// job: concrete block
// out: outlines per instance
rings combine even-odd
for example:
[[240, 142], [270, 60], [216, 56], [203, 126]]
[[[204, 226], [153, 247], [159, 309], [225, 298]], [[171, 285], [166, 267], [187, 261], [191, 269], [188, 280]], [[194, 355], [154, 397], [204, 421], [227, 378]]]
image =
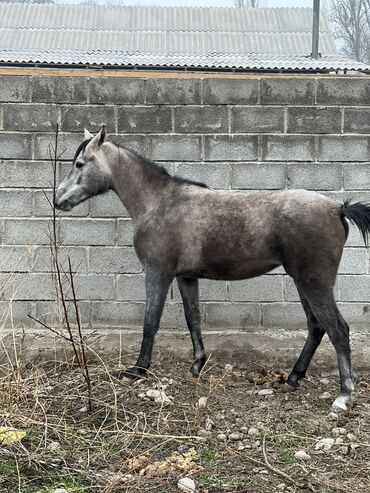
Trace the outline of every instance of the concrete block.
[[284, 109], [275, 107], [249, 106], [247, 107], [235, 107], [231, 108], [231, 132], [252, 133], [279, 133], [284, 131]]
[[200, 136], [180, 135], [170, 135], [166, 136], [158, 135], [148, 137], [148, 157], [154, 160], [173, 161], [201, 161], [201, 140]]
[[264, 327], [300, 328], [304, 329], [307, 325], [305, 313], [300, 303], [285, 302], [283, 303], [262, 303], [262, 323]]
[[61, 244], [66, 245], [113, 245], [115, 241], [116, 229], [115, 224], [115, 220], [111, 219], [71, 219], [63, 218], [60, 227], [60, 238]]
[[50, 232], [51, 222], [50, 220], [36, 219], [18, 219], [10, 218], [4, 220], [4, 228], [3, 243], [10, 245], [14, 244], [19, 245], [50, 245]]
[[[33, 249], [28, 247], [9, 246], [1, 245], [0, 248], [0, 270], [3, 274], [5, 272], [9, 273], [17, 271], [18, 272], [26, 272], [31, 269], [32, 261]], [[0, 288], [0, 294], [1, 292], [1, 286]]]
[[284, 300], [285, 301], [296, 302], [300, 302], [299, 294], [292, 278], [286, 275], [283, 278]]
[[204, 104], [256, 104], [258, 97], [258, 79], [218, 78], [208, 78], [203, 80], [203, 100]]
[[0, 78], [0, 102], [30, 102], [30, 79], [28, 76], [24, 76], [2, 75]]
[[290, 78], [286, 77], [279, 78], [275, 77], [273, 78], [265, 78], [261, 79], [261, 104], [265, 105], [270, 104], [309, 105], [315, 103], [315, 79], [294, 77]]
[[205, 183], [210, 187], [216, 189], [228, 189], [230, 186], [230, 165], [223, 163], [181, 163], [176, 166], [175, 174], [188, 179]]
[[282, 276], [278, 275], [264, 275], [256, 278], [240, 281], [234, 281], [229, 283], [229, 296], [231, 301], [243, 301], [247, 302], [252, 301], [283, 301]]
[[[84, 140], [82, 131], [80, 134], [68, 134], [60, 133], [58, 139], [58, 144], [57, 153], [59, 157], [58, 161], [65, 160], [72, 160], [79, 146], [82, 142]], [[55, 135], [51, 134], [36, 134], [35, 139], [35, 159], [44, 160], [50, 160], [54, 153]]]
[[126, 209], [123, 205], [117, 194], [112, 191], [110, 191], [104, 194], [94, 197], [89, 200], [90, 210], [90, 217], [128, 217], [128, 213]]
[[192, 133], [223, 133], [228, 132], [228, 109], [224, 106], [183, 106], [175, 108], [175, 132]]
[[217, 135], [215, 136], [205, 136], [205, 159], [209, 161], [232, 161], [257, 160], [257, 151], [258, 143], [257, 136], [243, 135]]
[[259, 304], [255, 303], [220, 303], [208, 302], [206, 305], [206, 325], [210, 328], [220, 328], [224, 329], [247, 328], [253, 326], [259, 326], [261, 323], [261, 308]]
[[262, 137], [262, 160], [279, 161], [311, 161], [315, 160], [315, 142], [314, 137], [310, 136], [286, 135], [267, 135]]
[[367, 161], [370, 159], [369, 142], [369, 138], [365, 137], [352, 136], [348, 135], [343, 135], [341, 136], [330, 136], [320, 137], [319, 144], [318, 159], [321, 161], [350, 162], [361, 161]]
[[[53, 278], [49, 274], [31, 273], [14, 273], [10, 282], [7, 283], [3, 291], [3, 298], [6, 300], [52, 300], [54, 296]], [[38, 289], [34, 289], [36, 285]]]
[[169, 107], [155, 106], [148, 106], [144, 107], [138, 106], [133, 107], [118, 107], [118, 132], [149, 133], [158, 133], [162, 132], [164, 133], [172, 131], [172, 121], [171, 110]]
[[64, 132], [75, 132], [82, 131], [86, 127], [90, 132], [95, 133], [99, 131], [104, 124], [108, 132], [115, 132], [116, 130], [114, 110], [113, 106], [104, 105], [98, 106], [85, 106], [76, 105], [72, 106], [62, 106], [61, 125], [61, 130]]
[[41, 77], [35, 76], [31, 78], [32, 94], [32, 102], [47, 103], [51, 102], [56, 103], [75, 103], [82, 104], [87, 102], [87, 97], [88, 91], [87, 87], [88, 79], [84, 77]]
[[370, 108], [345, 108], [344, 113], [344, 133], [359, 133], [370, 134]]
[[76, 298], [79, 300], [103, 300], [107, 301], [115, 299], [116, 290], [115, 283], [115, 276], [102, 274], [97, 275], [91, 274], [87, 275], [79, 274], [75, 274], [74, 279]]
[[122, 329], [133, 327], [140, 327], [143, 325], [145, 310], [145, 302], [118, 302], [108, 301], [98, 302], [99, 301], [92, 303], [92, 326], [103, 327], [118, 327]]
[[318, 79], [317, 98], [317, 104], [332, 105], [370, 105], [370, 80], [366, 77], [349, 77], [341, 78], [326, 78]]
[[57, 106], [51, 105], [18, 104], [16, 104], [8, 104], [3, 106], [3, 129], [10, 131], [25, 131], [29, 132], [42, 131], [54, 131], [60, 119], [60, 110]]
[[286, 167], [284, 163], [278, 163], [275, 162], [271, 163], [257, 163], [235, 164], [232, 165], [232, 177], [231, 181], [233, 189], [281, 189], [286, 187]]
[[303, 164], [288, 164], [287, 169], [288, 182], [290, 188], [300, 188], [312, 190], [334, 190], [341, 189], [342, 185], [342, 166], [339, 164]]
[[304, 133], [308, 134], [327, 133], [341, 133], [341, 112], [340, 108], [328, 107], [305, 107], [290, 107], [287, 109], [288, 113], [288, 124], [287, 129], [288, 133]]
[[[161, 319], [160, 326], [163, 329], [181, 329], [187, 331], [187, 326], [183, 309], [182, 303], [178, 303], [170, 301], [166, 301]], [[204, 320], [204, 308], [201, 304], [201, 320]], [[190, 337], [189, 338], [189, 351], [192, 347]]]
[[[59, 316], [63, 313], [62, 307], [55, 301], [36, 301], [36, 318], [52, 326], [65, 327], [64, 318]], [[80, 322], [82, 327], [86, 328], [90, 326], [91, 301], [83, 301], [79, 300], [77, 305], [78, 309]], [[74, 304], [67, 302], [67, 312], [70, 323], [75, 327], [76, 325], [76, 316]]]
[[145, 87], [145, 78], [105, 77], [90, 77], [90, 103], [99, 104], [139, 104], [144, 103]]
[[117, 226], [117, 245], [129, 246], [133, 245], [133, 225], [131, 219], [118, 219]]
[[338, 272], [341, 274], [366, 274], [367, 270], [368, 258], [367, 253], [365, 248], [344, 248], [343, 253]]
[[339, 289], [339, 297], [340, 301], [351, 301], [368, 302], [370, 298], [370, 276], [362, 275], [342, 275], [338, 277]]
[[146, 297], [144, 275], [140, 274], [134, 274], [132, 275], [119, 275], [117, 279], [117, 301], [145, 301]]
[[358, 246], [362, 247], [364, 246], [364, 242], [361, 234], [358, 228], [347, 221], [349, 226], [349, 234], [346, 242], [346, 246]]
[[89, 262], [89, 273], [114, 273], [119, 274], [140, 273], [143, 269], [137, 257], [133, 247], [90, 247]]
[[130, 150], [133, 150], [147, 157], [146, 135], [124, 134], [110, 134], [108, 139], [117, 145], [122, 146]]
[[339, 302], [337, 305], [342, 315], [346, 321], [350, 326], [350, 330], [352, 327], [361, 328], [367, 331], [370, 324], [370, 303], [357, 303], [343, 302]]
[[[228, 297], [227, 286], [226, 281], [218, 281], [206, 279], [201, 279], [199, 282], [199, 287], [200, 301], [226, 301]], [[172, 285], [172, 299], [175, 301], [182, 301], [181, 295], [176, 281], [174, 281]]]
[[43, 188], [50, 187], [53, 181], [52, 164], [39, 161], [0, 161], [0, 187], [16, 187], [39, 188]]
[[31, 215], [32, 207], [32, 192], [23, 190], [14, 190], [0, 190], [0, 216], [5, 217], [22, 217]]
[[[68, 256], [70, 259], [72, 268], [72, 272], [83, 273], [88, 273], [87, 252], [87, 248], [81, 247], [58, 247], [58, 260], [60, 268], [64, 272], [69, 272], [69, 267]], [[32, 272], [54, 272], [56, 269], [52, 256], [50, 246], [45, 247], [36, 247], [32, 264]]]
[[4, 133], [4, 132], [0, 134], [0, 155], [2, 159], [10, 159], [14, 160], [21, 159], [31, 159], [32, 155], [32, 134], [8, 133]]
[[25, 326], [29, 327], [33, 325], [32, 320], [28, 316], [29, 314], [33, 314], [33, 310], [32, 303], [28, 301], [0, 301], [0, 315], [1, 313], [0, 322], [3, 327], [10, 327]]
[[[43, 217], [47, 217], [51, 218], [52, 214], [53, 192], [44, 190], [38, 191], [35, 190], [33, 193], [33, 212], [34, 216]], [[74, 207], [71, 211], [60, 213], [58, 210], [58, 214], [60, 214], [64, 217], [84, 217], [88, 214], [89, 210], [89, 205], [86, 201]]]
[[157, 79], [151, 78], [146, 80], [146, 103], [151, 104], [178, 104], [182, 105], [189, 104], [201, 104], [201, 79], [183, 79], [159, 78]]
[[356, 164], [348, 164], [344, 165], [343, 169], [344, 189], [347, 190], [370, 190], [370, 164], [366, 163], [362, 164]]

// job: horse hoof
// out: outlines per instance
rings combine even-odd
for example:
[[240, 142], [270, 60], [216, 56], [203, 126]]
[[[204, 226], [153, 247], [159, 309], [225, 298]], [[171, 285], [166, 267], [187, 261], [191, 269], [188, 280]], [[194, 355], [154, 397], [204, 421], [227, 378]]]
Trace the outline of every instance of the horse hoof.
[[348, 408], [347, 404], [349, 404], [350, 397], [348, 396], [342, 395], [338, 397], [337, 397], [333, 403], [332, 406], [332, 410], [335, 412], [344, 412], [348, 410]]
[[201, 371], [206, 361], [198, 360], [194, 362], [190, 369], [190, 371], [191, 375], [195, 378], [199, 378]]
[[145, 375], [145, 371], [136, 367], [134, 367], [129, 369], [122, 374], [121, 380], [123, 383], [130, 384], [138, 383], [142, 380]]
[[286, 382], [282, 384], [281, 388], [283, 393], [295, 392], [299, 387], [299, 385], [294, 386], [290, 384], [287, 382]]

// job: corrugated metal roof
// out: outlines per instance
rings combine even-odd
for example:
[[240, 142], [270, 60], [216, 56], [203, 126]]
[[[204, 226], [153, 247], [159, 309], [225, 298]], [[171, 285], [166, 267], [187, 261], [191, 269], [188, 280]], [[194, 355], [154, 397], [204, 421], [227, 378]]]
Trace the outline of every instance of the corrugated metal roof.
[[164, 67], [185, 68], [237, 69], [250, 70], [334, 71], [369, 71], [370, 67], [364, 64], [346, 58], [340, 55], [330, 55], [324, 56], [317, 60], [313, 59], [309, 56], [252, 53], [244, 55], [229, 53], [213, 53], [202, 55], [171, 53], [164, 54], [115, 51], [88, 50], [84, 51], [74, 50], [60, 50], [48, 51], [41, 54], [38, 50], [0, 50], [0, 59], [10, 63], [66, 65], [88, 65], [134, 67], [160, 68]]
[[320, 17], [320, 51], [324, 55], [321, 60], [313, 61], [307, 57], [311, 51], [312, 10], [304, 8], [277, 8], [271, 9], [172, 7], [157, 7], [102, 5], [84, 5], [0, 3], [0, 62], [6, 63], [87, 64], [131, 66], [179, 67], [261, 69], [319, 69], [350, 69], [349, 65], [365, 67], [357, 62], [350, 62], [337, 55], [335, 46], [325, 14]]

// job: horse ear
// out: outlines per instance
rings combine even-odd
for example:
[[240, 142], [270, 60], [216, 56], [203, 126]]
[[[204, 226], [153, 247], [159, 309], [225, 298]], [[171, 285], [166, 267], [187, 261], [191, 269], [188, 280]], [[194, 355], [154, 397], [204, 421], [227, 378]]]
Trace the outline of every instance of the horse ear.
[[84, 136], [85, 140], [90, 140], [94, 137], [93, 136], [85, 127], [84, 130]]
[[100, 140], [99, 138], [98, 146], [102, 145], [104, 143], [106, 135], [106, 132], [105, 125], [103, 125], [100, 131]]
[[101, 130], [95, 135], [89, 144], [90, 147], [91, 145], [91, 148], [97, 148], [101, 146], [104, 143], [106, 135], [105, 126], [103, 126]]

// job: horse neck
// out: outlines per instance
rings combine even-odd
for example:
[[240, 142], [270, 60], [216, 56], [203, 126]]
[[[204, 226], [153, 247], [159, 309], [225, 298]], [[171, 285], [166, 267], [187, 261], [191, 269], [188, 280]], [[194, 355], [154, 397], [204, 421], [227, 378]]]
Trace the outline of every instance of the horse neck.
[[119, 197], [134, 222], [147, 211], [160, 196], [165, 193], [169, 179], [168, 177], [162, 176], [154, 170], [139, 157], [127, 150], [117, 147], [118, 152], [117, 159], [112, 168], [112, 187]]

